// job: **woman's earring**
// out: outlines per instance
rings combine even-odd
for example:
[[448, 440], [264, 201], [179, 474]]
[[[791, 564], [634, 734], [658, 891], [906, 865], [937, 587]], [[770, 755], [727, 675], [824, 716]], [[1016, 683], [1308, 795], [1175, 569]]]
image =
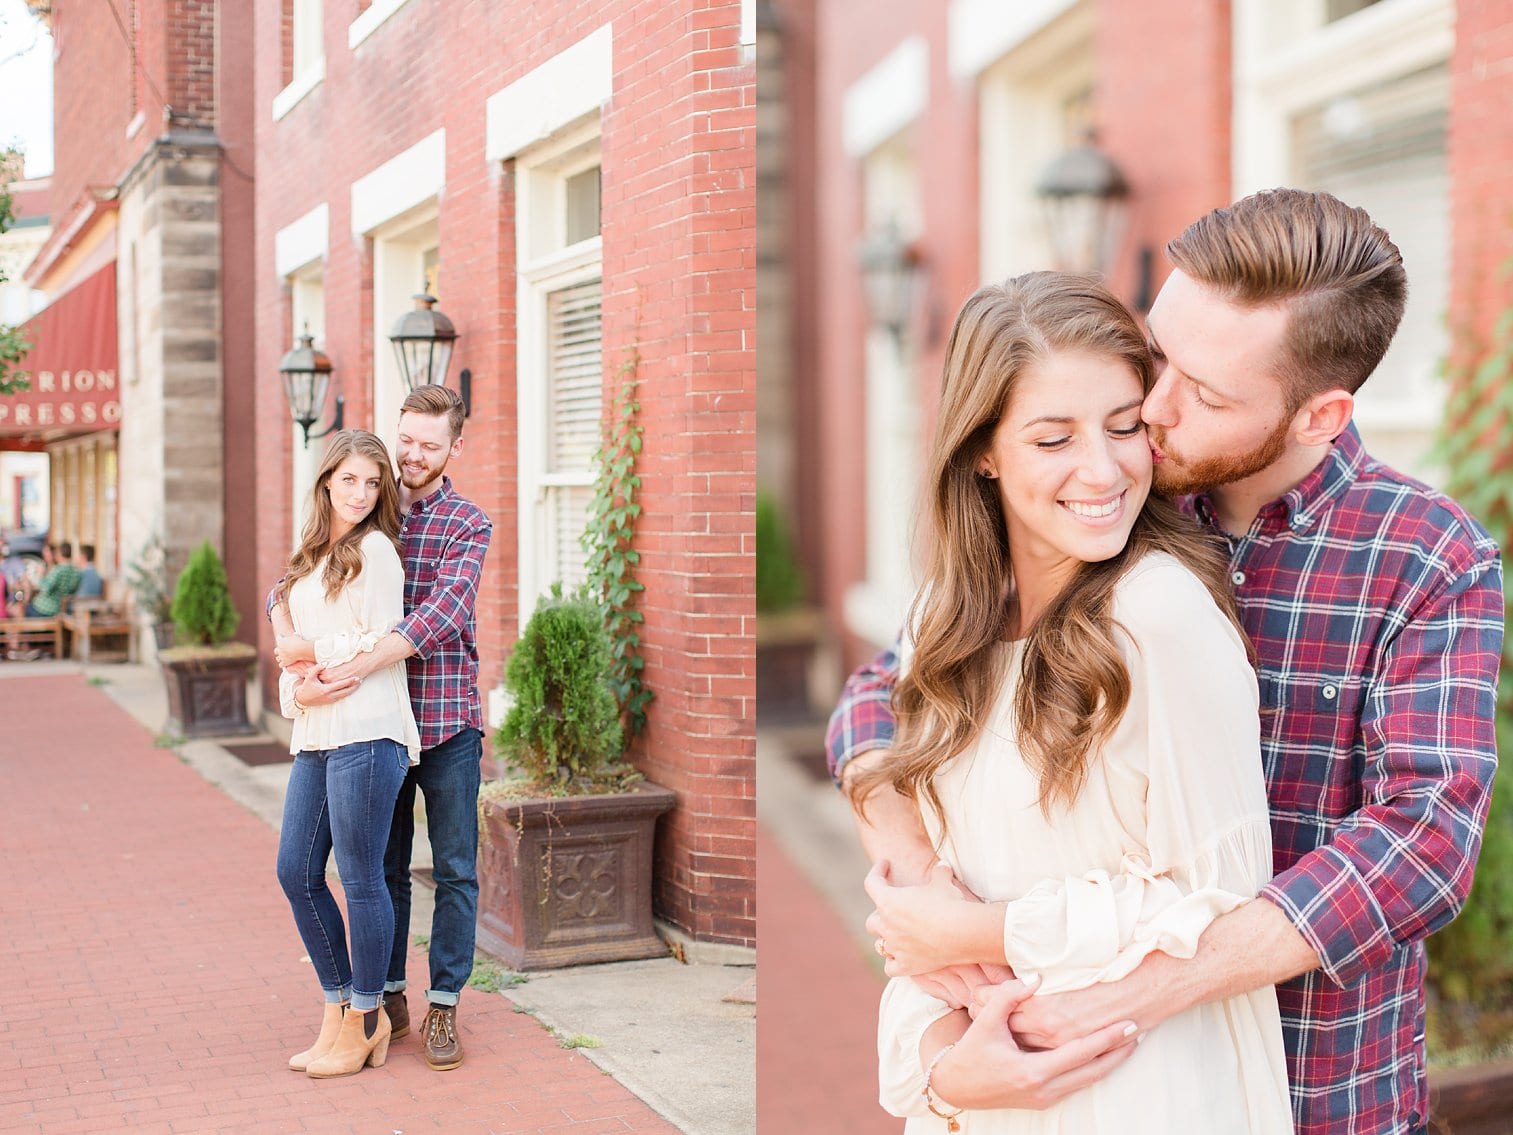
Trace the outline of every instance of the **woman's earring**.
[[978, 475], [989, 480], [996, 479], [997, 475], [989, 466], [984, 465], [978, 469]]

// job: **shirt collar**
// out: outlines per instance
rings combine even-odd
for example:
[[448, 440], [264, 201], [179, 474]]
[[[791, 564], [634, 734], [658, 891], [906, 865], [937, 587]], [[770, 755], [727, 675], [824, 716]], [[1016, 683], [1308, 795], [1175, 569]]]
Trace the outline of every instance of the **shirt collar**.
[[433, 508], [454, 495], [450, 478], [444, 474], [440, 486], [426, 497], [411, 503], [410, 511], [419, 511], [423, 512]]
[[[1336, 440], [1330, 452], [1299, 484], [1261, 509], [1258, 518], [1264, 529], [1280, 527], [1284, 524], [1296, 532], [1306, 531], [1356, 482], [1368, 458], [1355, 425], [1351, 423]], [[1217, 513], [1209, 493], [1196, 495], [1193, 502], [1195, 514], [1207, 527], [1218, 526]]]

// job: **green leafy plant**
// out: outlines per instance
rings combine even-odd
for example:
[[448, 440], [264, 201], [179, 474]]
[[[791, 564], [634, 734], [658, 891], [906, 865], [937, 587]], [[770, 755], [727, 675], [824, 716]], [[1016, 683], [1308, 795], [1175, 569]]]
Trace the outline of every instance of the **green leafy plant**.
[[[1460, 917], [1429, 939], [1430, 978], [1448, 1018], [1439, 1023], [1451, 1043], [1463, 1043], [1467, 1018], [1482, 1018], [1471, 1032], [1513, 1034], [1513, 954], [1507, 946], [1513, 939], [1513, 804], [1504, 767], [1492, 799], [1473, 888]], [[1445, 489], [1483, 523], [1503, 550], [1505, 565], [1513, 545], [1513, 366], [1513, 307], [1511, 303], [1500, 315], [1487, 342], [1467, 344], [1442, 370], [1449, 382], [1446, 410], [1433, 455], [1449, 471]], [[1498, 693], [1496, 728], [1499, 752], [1513, 754], [1513, 618], [1513, 608], [1505, 602], [1504, 652]]]
[[806, 584], [786, 525], [775, 500], [767, 493], [758, 493], [756, 500], [755, 532], [756, 546], [756, 610], [762, 614], [777, 613], [793, 609], [801, 604], [805, 598]]
[[171, 621], [173, 597], [166, 583], [166, 554], [160, 540], [154, 536], [128, 564], [126, 570], [126, 582], [133, 595], [137, 609], [149, 614], [155, 624]]
[[[0, 323], [0, 395], [15, 394], [29, 389], [29, 375], [19, 367], [31, 345], [18, 327]], [[15, 219], [13, 199], [8, 186], [22, 170], [22, 154], [13, 148], [0, 152], [0, 235], [9, 230]], [[0, 285], [8, 280], [7, 274], [0, 270]]]
[[645, 620], [635, 600], [645, 587], [634, 578], [633, 569], [639, 562], [639, 553], [634, 547], [635, 524], [642, 511], [637, 499], [641, 483], [634, 467], [642, 448], [644, 430], [638, 419], [640, 405], [636, 398], [638, 355], [632, 352], [620, 369], [621, 388], [610, 410], [604, 439], [594, 458], [598, 469], [581, 544], [587, 554], [587, 587], [603, 606], [611, 644], [611, 689], [627, 732], [633, 737], [646, 726], [646, 707], [654, 695], [642, 684], [643, 661], [639, 628]]
[[178, 638], [183, 643], [197, 645], [218, 645], [232, 638], [239, 621], [239, 615], [232, 603], [223, 562], [209, 542], [205, 541], [195, 550], [179, 579], [173, 597], [171, 612]]
[[603, 608], [583, 589], [564, 597], [559, 585], [539, 601], [507, 664], [504, 684], [513, 704], [495, 734], [496, 749], [516, 766], [533, 787], [547, 793], [590, 791], [612, 782], [622, 784], [628, 770], [621, 760], [625, 736], [611, 686], [613, 656]]

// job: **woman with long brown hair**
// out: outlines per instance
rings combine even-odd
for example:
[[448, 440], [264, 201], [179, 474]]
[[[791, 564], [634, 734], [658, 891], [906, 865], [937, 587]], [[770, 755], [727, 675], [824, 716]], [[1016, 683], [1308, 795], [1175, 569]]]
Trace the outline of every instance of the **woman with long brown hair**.
[[[315, 661], [297, 664], [280, 674], [282, 712], [294, 720], [290, 751], [296, 756], [287, 788], [278, 859], [278, 876], [326, 999], [321, 1028], [314, 1045], [290, 1058], [289, 1066], [316, 1078], [347, 1075], [385, 1062], [391, 1031], [381, 1002], [394, 931], [393, 909], [382, 865], [395, 801], [410, 765], [418, 759], [419, 741], [402, 661], [342, 686], [340, 699], [330, 698], [335, 686], [322, 681], [322, 671], [372, 649], [403, 617], [403, 568], [398, 549], [400, 522], [397, 487], [386, 448], [372, 432], [347, 429], [333, 436], [317, 475], [310, 512], [300, 542], [275, 593], [275, 603], [285, 606], [297, 635], [312, 643]], [[326, 867], [334, 849], [352, 934], [350, 952], [343, 918], [326, 882]]]
[[[894, 977], [883, 997], [879, 1042], [882, 1103], [910, 1120], [907, 1130], [1027, 1135], [1196, 1131], [1270, 1135], [1291, 1130], [1279, 1017], [1270, 988], [1194, 1008], [1139, 1039], [1123, 1022], [1088, 1040], [1102, 1055], [1045, 1094], [984, 1076], [990, 1057], [1012, 1044], [1008, 1013], [1031, 990], [1060, 991], [1118, 979], [1154, 950], [1190, 954], [1210, 920], [1255, 894], [1271, 873], [1270, 832], [1260, 759], [1257, 685], [1226, 585], [1224, 557], [1169, 501], [1151, 494], [1152, 461], [1140, 409], [1155, 375], [1144, 337], [1132, 315], [1094, 279], [1036, 272], [974, 293], [960, 312], [947, 351], [938, 425], [921, 508], [923, 585], [911, 613], [895, 707], [899, 729], [891, 759], [852, 782], [853, 801], [862, 813], [875, 793], [895, 791], [915, 803], [943, 866], [928, 886], [893, 888], [880, 870], [868, 882], [879, 909], [873, 920], [896, 973], [922, 973], [960, 962], [1007, 964], [1018, 978], [967, 1011], [937, 1000], [906, 976]], [[958, 881], [984, 902], [967, 902], [951, 885]]]

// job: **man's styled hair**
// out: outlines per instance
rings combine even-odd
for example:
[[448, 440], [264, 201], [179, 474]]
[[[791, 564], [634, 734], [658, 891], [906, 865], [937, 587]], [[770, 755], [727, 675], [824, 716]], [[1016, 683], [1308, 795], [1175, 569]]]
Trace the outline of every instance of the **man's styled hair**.
[[400, 413], [411, 412], [432, 416], [446, 415], [451, 437], [454, 442], [461, 434], [465, 418], [464, 406], [460, 395], [451, 389], [437, 384], [424, 384], [415, 388], [405, 399]]
[[1171, 263], [1192, 279], [1218, 291], [1226, 300], [1247, 308], [1285, 303], [1289, 316], [1280, 374], [1295, 405], [1324, 390], [1343, 389], [1353, 394], [1380, 363], [1401, 321], [1408, 287], [1399, 249], [1363, 209], [1348, 206], [1328, 193], [1280, 188], [1257, 193], [1202, 217], [1166, 246]]
[[86, 561], [93, 563], [96, 556], [96, 549], [94, 545], [90, 544], [81, 544], [80, 550]]
[[64, 541], [57, 545], [57, 552], [60, 558], [66, 560], [72, 558], [73, 550], [71, 542]]

